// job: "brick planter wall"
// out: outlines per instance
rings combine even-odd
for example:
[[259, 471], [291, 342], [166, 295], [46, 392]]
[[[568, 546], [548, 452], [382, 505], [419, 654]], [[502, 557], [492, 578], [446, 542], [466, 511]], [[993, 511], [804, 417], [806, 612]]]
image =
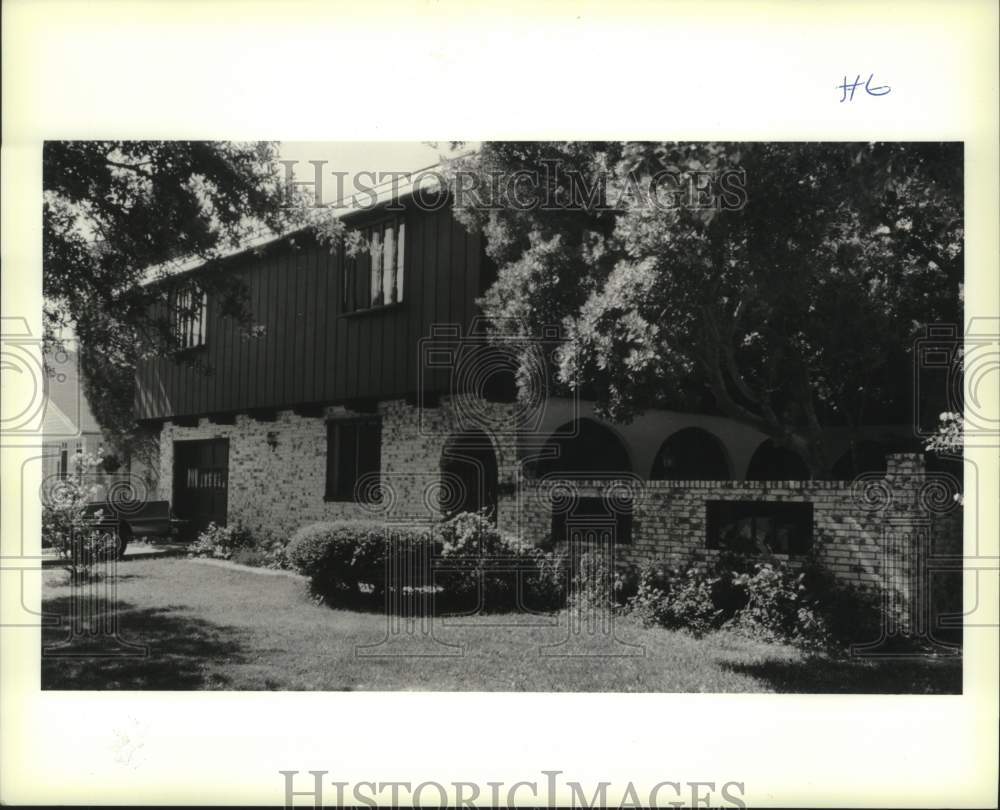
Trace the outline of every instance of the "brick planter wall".
[[949, 476], [926, 472], [921, 454], [889, 455], [886, 474], [866, 474], [853, 481], [656, 481], [628, 480], [608, 481], [560, 479], [522, 482], [507, 508], [508, 529], [540, 543], [548, 540], [551, 531], [553, 490], [569, 491], [580, 497], [599, 497], [615, 487], [630, 494], [634, 507], [630, 542], [615, 547], [617, 564], [656, 562], [682, 564], [694, 558], [707, 559], [718, 553], [706, 547], [706, 517], [708, 500], [812, 503], [813, 507], [813, 537], [811, 555], [774, 555], [795, 565], [812, 557], [844, 584], [879, 588], [888, 591], [903, 624], [909, 624], [917, 593], [926, 594], [935, 586], [928, 569], [933, 567], [933, 557], [962, 554], [961, 508], [954, 498], [961, 485]]

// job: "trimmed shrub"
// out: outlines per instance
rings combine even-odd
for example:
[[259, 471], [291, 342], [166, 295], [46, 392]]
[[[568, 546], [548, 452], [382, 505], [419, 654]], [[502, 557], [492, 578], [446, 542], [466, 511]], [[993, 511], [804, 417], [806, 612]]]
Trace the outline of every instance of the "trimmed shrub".
[[435, 526], [402, 527], [367, 521], [348, 520], [314, 524], [299, 529], [288, 544], [287, 555], [290, 566], [309, 577], [313, 593], [324, 601], [333, 602], [380, 596], [389, 591], [401, 593], [434, 589], [436, 606], [467, 611], [520, 609], [545, 610], [561, 606], [565, 598], [565, 563], [561, 556], [541, 551], [500, 532], [483, 514], [464, 513]]
[[344, 520], [308, 525], [297, 530], [288, 545], [287, 558], [292, 567], [309, 578], [314, 594], [325, 601], [333, 602], [365, 593], [371, 596], [381, 595], [388, 589], [424, 588], [430, 585], [431, 564], [439, 547], [429, 527], [410, 527], [388, 526], [370, 521]]

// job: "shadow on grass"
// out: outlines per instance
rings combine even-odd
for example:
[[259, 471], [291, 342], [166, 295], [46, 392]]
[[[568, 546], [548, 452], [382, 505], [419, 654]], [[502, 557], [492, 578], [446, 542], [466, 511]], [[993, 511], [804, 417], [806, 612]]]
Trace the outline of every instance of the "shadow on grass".
[[[45, 600], [44, 611], [61, 616], [61, 624], [42, 628], [41, 688], [55, 690], [185, 690], [227, 687], [229, 678], [207, 671], [210, 663], [239, 663], [245, 660], [243, 647], [236, 639], [234, 629], [187, 617], [170, 608], [139, 608], [127, 602], [97, 599], [86, 605], [91, 618], [82, 620], [80, 634], [72, 635], [69, 618], [73, 609], [72, 596]], [[94, 627], [111, 626], [109, 618], [117, 616], [118, 637], [90, 633]]]
[[917, 660], [874, 660], [854, 659], [834, 660], [815, 657], [796, 661], [775, 660], [758, 663], [722, 663], [723, 668], [764, 681], [777, 692], [796, 693], [909, 694], [962, 694], [962, 662], [960, 657]]

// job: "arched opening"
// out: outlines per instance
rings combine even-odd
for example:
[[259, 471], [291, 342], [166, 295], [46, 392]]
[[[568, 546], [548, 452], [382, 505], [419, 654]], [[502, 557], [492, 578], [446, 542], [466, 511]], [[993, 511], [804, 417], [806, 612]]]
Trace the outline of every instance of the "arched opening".
[[777, 446], [772, 439], [766, 439], [757, 449], [751, 459], [746, 476], [746, 480], [757, 481], [780, 480], [805, 480], [811, 477], [805, 461], [795, 452], [786, 448]]
[[693, 427], [680, 430], [668, 437], [662, 444], [654, 460], [650, 474], [650, 480], [726, 480], [731, 478], [730, 467], [725, 449], [717, 437], [702, 428]]
[[886, 462], [887, 446], [879, 442], [868, 440], [864, 440], [856, 443], [843, 454], [834, 464], [831, 471], [834, 480], [850, 480], [863, 473], [885, 473], [887, 468]]
[[443, 484], [440, 507], [446, 518], [462, 512], [478, 512], [484, 510], [495, 519], [497, 506], [498, 470], [496, 455], [490, 438], [482, 431], [472, 431], [450, 436], [443, 447], [440, 465]]
[[594, 478], [613, 477], [632, 473], [628, 452], [623, 443], [612, 430], [590, 419], [581, 419], [563, 425], [550, 436], [543, 449], [543, 457], [535, 467], [539, 476], [564, 474], [569, 476]]

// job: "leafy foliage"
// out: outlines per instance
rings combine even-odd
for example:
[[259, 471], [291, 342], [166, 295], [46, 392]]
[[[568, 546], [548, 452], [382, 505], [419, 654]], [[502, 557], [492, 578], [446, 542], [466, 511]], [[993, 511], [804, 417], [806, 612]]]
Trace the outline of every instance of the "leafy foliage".
[[325, 601], [335, 603], [382, 596], [387, 591], [434, 590], [438, 606], [495, 611], [522, 608], [541, 610], [560, 606], [565, 597], [565, 567], [560, 557], [526, 545], [499, 532], [482, 514], [464, 513], [434, 527], [386, 525], [370, 521], [346, 520], [313, 524], [299, 529], [293, 536], [286, 551], [290, 565], [309, 578], [314, 595]]
[[260, 532], [238, 523], [231, 526], [221, 526], [212, 522], [198, 537], [191, 547], [191, 555], [231, 561], [250, 566], [280, 569], [288, 567], [285, 543], [266, 532]]
[[873, 593], [837, 584], [831, 576], [813, 564], [797, 569], [775, 559], [763, 560], [737, 554], [725, 554], [711, 562], [694, 561], [684, 566], [646, 565], [638, 571], [636, 592], [626, 602], [625, 611], [645, 625], [684, 630], [698, 637], [716, 630], [726, 629], [757, 640], [793, 644], [814, 652], [841, 649], [853, 644], [876, 640], [882, 625], [881, 603]]
[[90, 473], [102, 462], [99, 455], [78, 453], [72, 458], [70, 473], [50, 488], [43, 502], [42, 515], [42, 545], [56, 549], [73, 583], [77, 584], [90, 579], [93, 565], [116, 554], [116, 540], [113, 530], [98, 525], [103, 514], [99, 511], [95, 514], [87, 514], [87, 507], [94, 499], [98, 489]]
[[[715, 410], [757, 428], [803, 456], [816, 474], [830, 471], [827, 424], [853, 426], [903, 413], [909, 406], [910, 348], [923, 323], [960, 321], [963, 251], [961, 143], [486, 143], [477, 155], [455, 161], [454, 168], [472, 172], [484, 188], [493, 178], [538, 171], [546, 180], [536, 189], [522, 187], [486, 198], [456, 194], [456, 213], [468, 227], [482, 231], [500, 275], [481, 300], [496, 337], [524, 341], [522, 387], [530, 372], [530, 340], [550, 324], [563, 324], [569, 339], [556, 367], [560, 383], [595, 398], [605, 416], [623, 421], [650, 407]], [[693, 195], [665, 201], [656, 180], [665, 172], [686, 182], [745, 171], [746, 204], [726, 207]]]
[[283, 205], [283, 188], [276, 168], [277, 146], [271, 142], [107, 141], [49, 141], [43, 150], [43, 286], [46, 342], [53, 343], [69, 328], [79, 341], [85, 389], [98, 421], [108, 429], [109, 438], [123, 455], [148, 452], [150, 438], [136, 429], [132, 413], [135, 365], [141, 357], [176, 350], [178, 341], [167, 318], [152, 306], [161, 301], [164, 287], [153, 282], [165, 280], [188, 260], [196, 259], [211, 263], [196, 281], [203, 290], [215, 292], [223, 312], [239, 318], [249, 317], [243, 288], [216, 268], [221, 254], [262, 230], [281, 232], [293, 224], [299, 212]]
[[521, 608], [541, 610], [560, 606], [565, 599], [566, 587], [565, 560], [500, 531], [484, 513], [460, 513], [436, 528], [441, 544], [441, 569], [435, 581], [451, 599], [463, 602], [472, 609], [483, 606], [488, 610], [507, 610]]

